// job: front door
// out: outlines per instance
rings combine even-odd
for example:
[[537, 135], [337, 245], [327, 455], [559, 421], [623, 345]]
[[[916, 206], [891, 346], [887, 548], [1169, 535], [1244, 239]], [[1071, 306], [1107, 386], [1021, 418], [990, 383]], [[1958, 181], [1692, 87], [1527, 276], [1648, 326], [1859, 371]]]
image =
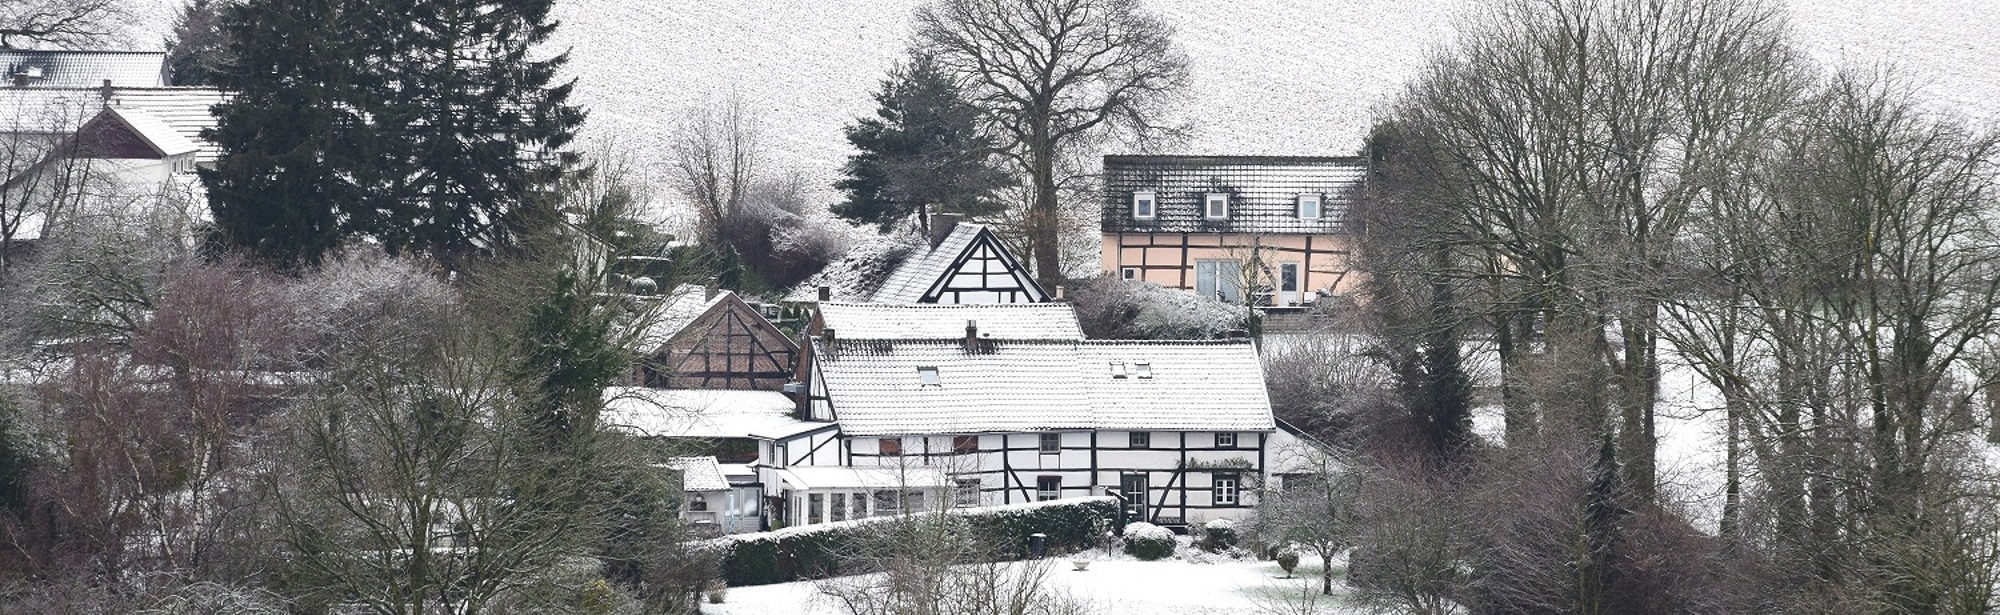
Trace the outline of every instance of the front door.
[[1131, 520], [1144, 521], [1151, 521], [1148, 512], [1148, 500], [1147, 477], [1143, 474], [1128, 474], [1121, 477], [1121, 490], [1126, 502], [1127, 511], [1131, 516]]
[[1278, 305], [1283, 306], [1299, 305], [1300, 264], [1296, 263], [1283, 263], [1279, 265], [1278, 294]]

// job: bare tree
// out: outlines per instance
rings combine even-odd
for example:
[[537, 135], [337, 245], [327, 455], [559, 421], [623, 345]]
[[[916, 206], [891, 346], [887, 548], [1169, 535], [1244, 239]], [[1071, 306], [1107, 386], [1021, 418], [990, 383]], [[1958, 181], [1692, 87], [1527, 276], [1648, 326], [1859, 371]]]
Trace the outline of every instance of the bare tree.
[[1355, 544], [1359, 533], [1360, 503], [1357, 498], [1362, 475], [1337, 457], [1323, 451], [1315, 451], [1310, 460], [1316, 467], [1306, 480], [1286, 480], [1282, 490], [1264, 494], [1256, 515], [1256, 531], [1263, 540], [1301, 545], [1321, 558], [1321, 594], [1332, 595], [1334, 559]]
[[[1442, 188], [1420, 196], [1441, 201], [1459, 251], [1441, 275], [1473, 275], [1512, 295], [1495, 297], [1501, 322], [1518, 328], [1554, 362], [1570, 367], [1552, 382], [1563, 394], [1536, 398], [1574, 437], [1615, 426], [1629, 486], [1644, 500], [1654, 493], [1654, 407], [1658, 391], [1658, 312], [1670, 272], [1669, 248], [1681, 237], [1689, 210], [1791, 103], [1799, 73], [1777, 9], [1756, 0], [1670, 0], [1604, 3], [1581, 0], [1520, 0], [1500, 4], [1452, 52], [1433, 63], [1395, 106], [1391, 121], [1426, 148], [1418, 163], [1431, 167]], [[1502, 344], [1511, 353], [1532, 344]]]
[[916, 47], [936, 60], [938, 67], [966, 85], [969, 100], [980, 109], [1003, 154], [1028, 178], [1029, 198], [1024, 224], [1039, 284], [1052, 289], [1061, 280], [1059, 191], [1068, 178], [1058, 176], [1066, 158], [1085, 154], [1091, 145], [1120, 134], [1152, 139], [1172, 131], [1161, 122], [1165, 109], [1188, 80], [1187, 58], [1172, 41], [1172, 27], [1131, 0], [939, 0], [916, 11]]
[[742, 210], [757, 179], [762, 156], [759, 121], [742, 97], [732, 97], [722, 104], [693, 107], [687, 110], [671, 142], [674, 168], [682, 195], [689, 200], [696, 210], [698, 229], [704, 239], [714, 245], [724, 245], [723, 225]]
[[21, 241], [52, 234], [50, 227], [65, 215], [76, 210], [87, 197], [93, 176], [91, 160], [77, 155], [86, 145], [75, 134], [99, 107], [85, 96], [71, 97], [51, 95], [17, 97], [12, 109], [1, 109], [0, 130], [0, 285], [8, 284]]
[[130, 18], [129, 8], [123, 0], [0, 0], [0, 49], [10, 48], [21, 39], [33, 44], [41, 44], [77, 48], [97, 46], [107, 43]]

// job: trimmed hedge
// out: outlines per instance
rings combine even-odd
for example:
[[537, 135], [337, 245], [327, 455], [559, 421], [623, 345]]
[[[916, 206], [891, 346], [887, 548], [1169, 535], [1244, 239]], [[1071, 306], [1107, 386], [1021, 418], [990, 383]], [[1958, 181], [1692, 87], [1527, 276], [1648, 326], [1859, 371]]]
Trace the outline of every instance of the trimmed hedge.
[[[881, 517], [811, 525], [758, 533], [726, 536], [713, 541], [727, 550], [722, 563], [722, 575], [730, 587], [772, 584], [837, 575], [845, 544], [870, 526], [893, 518]], [[1022, 504], [952, 510], [948, 513], [965, 518], [977, 534], [1005, 548], [1004, 554], [1018, 558], [1027, 554], [1029, 536], [1037, 532], [1047, 535], [1050, 554], [1093, 547], [1101, 519], [1117, 519], [1120, 505], [1115, 497], [1098, 496]]]

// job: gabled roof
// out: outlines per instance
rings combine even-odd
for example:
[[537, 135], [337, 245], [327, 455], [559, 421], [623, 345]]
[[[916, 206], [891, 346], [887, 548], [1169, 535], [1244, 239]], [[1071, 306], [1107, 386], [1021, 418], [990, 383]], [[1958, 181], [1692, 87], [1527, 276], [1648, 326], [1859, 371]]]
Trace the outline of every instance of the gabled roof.
[[0, 52], [0, 87], [40, 87], [53, 88], [102, 87], [108, 79], [113, 87], [160, 87], [168, 85], [166, 52], [128, 51], [90, 51], [6, 49]]
[[1047, 301], [1047, 295], [993, 232], [983, 224], [961, 222], [954, 227], [949, 235], [928, 251], [912, 255], [899, 266], [873, 295], [872, 301], [878, 303], [934, 303], [939, 301], [970, 260], [995, 260], [1006, 270], [1001, 272], [985, 271], [983, 276], [962, 276], [966, 279], [984, 278], [987, 283], [997, 283], [1023, 290], [1032, 302]]
[[831, 423], [799, 420], [793, 416], [794, 402], [782, 393], [758, 390], [724, 390], [621, 388], [606, 389], [606, 404], [602, 419], [605, 424], [644, 436], [691, 438], [736, 438], [779, 439], [831, 426]]
[[834, 329], [836, 337], [863, 339], [956, 339], [963, 338], [968, 321], [976, 322], [979, 334], [984, 337], [1007, 339], [1028, 339], [1079, 340], [1084, 338], [1073, 307], [1066, 303], [976, 304], [884, 304], [837, 302], [820, 302], [818, 308], [822, 326]]
[[[967, 351], [962, 340], [860, 340], [836, 338], [829, 353], [824, 340], [815, 341], [816, 366], [838, 425], [849, 435], [953, 434], [1068, 430], [1271, 431], [1274, 424], [1260, 364], [1253, 346], [1241, 341], [1185, 341], [983, 340], [975, 351]], [[924, 384], [918, 371], [934, 368], [938, 384]], [[1122, 378], [1110, 367], [1113, 362], [1125, 364]]]
[[18, 132], [70, 134], [89, 121], [100, 118], [106, 109], [116, 109], [127, 117], [144, 116], [153, 125], [146, 127], [149, 133], [162, 135], [168, 131], [196, 147], [195, 158], [198, 163], [212, 163], [220, 156], [220, 148], [200, 137], [200, 132], [217, 124], [209, 108], [226, 100], [229, 96], [218, 89], [185, 87], [139, 88], [24, 88], [0, 87], [0, 118], [11, 118], [0, 123], [0, 133]]
[[[1102, 232], [1206, 232], [1328, 234], [1343, 232], [1345, 215], [1365, 181], [1367, 160], [1355, 157], [1193, 156], [1112, 155], [1104, 157], [1104, 187]], [[1132, 214], [1132, 195], [1143, 190], [1155, 193], [1157, 213], [1153, 220], [1135, 219]], [[1205, 219], [1202, 207], [1208, 193], [1230, 194], [1228, 217], [1220, 220]], [[1316, 194], [1322, 196], [1321, 215], [1316, 219], [1300, 219], [1295, 208], [1300, 194]]]
[[643, 314], [639, 322], [646, 325], [637, 340], [638, 347], [647, 351], [652, 351], [666, 344], [684, 332], [689, 326], [719, 305], [733, 298], [734, 293], [727, 290], [717, 290], [710, 296], [708, 289], [700, 285], [682, 284], [674, 289], [655, 306]]
[[669, 459], [665, 464], [671, 469], [682, 472], [683, 491], [696, 492], [727, 491], [730, 486], [715, 456], [700, 456], [698, 457], [678, 457]]
[[173, 157], [196, 152], [199, 148], [194, 142], [174, 130], [162, 120], [141, 109], [112, 107], [107, 109], [81, 131], [80, 135], [94, 127], [117, 127], [126, 130], [150, 151], [154, 157], [161, 158]]

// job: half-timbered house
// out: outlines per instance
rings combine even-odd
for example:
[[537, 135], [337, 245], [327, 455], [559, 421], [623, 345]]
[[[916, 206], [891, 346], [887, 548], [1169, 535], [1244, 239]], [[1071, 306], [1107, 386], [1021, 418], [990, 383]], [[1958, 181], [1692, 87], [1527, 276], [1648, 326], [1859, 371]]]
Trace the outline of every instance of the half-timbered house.
[[1104, 193], [1102, 205], [1102, 268], [1123, 278], [1189, 290], [1231, 302], [1280, 307], [1307, 305], [1323, 295], [1346, 295], [1360, 282], [1352, 267], [1347, 211], [1364, 184], [1367, 167], [1364, 159], [1340, 157], [1112, 155], [1104, 158]]
[[936, 237], [929, 249], [913, 254], [893, 271], [871, 298], [874, 303], [908, 304], [915, 303], [937, 304], [1034, 303], [1048, 301], [1049, 296], [987, 225], [941, 218], [933, 223]]
[[682, 285], [639, 318], [645, 327], [640, 335], [639, 347], [645, 349], [645, 356], [635, 364], [630, 384], [662, 388], [735, 389], [780, 391], [792, 378], [799, 347], [758, 310], [730, 291], [692, 285]]

